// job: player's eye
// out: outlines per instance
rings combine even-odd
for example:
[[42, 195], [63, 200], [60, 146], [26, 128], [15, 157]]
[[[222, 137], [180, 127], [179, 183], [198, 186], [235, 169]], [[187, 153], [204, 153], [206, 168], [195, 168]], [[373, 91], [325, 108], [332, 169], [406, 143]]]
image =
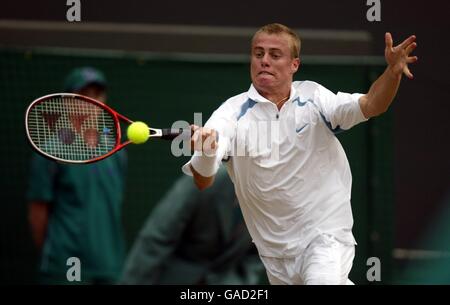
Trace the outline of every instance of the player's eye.
[[277, 53], [272, 53], [271, 56], [273, 59], [277, 59], [281, 58], [281, 54]]
[[256, 58], [262, 58], [264, 55], [264, 53], [260, 51], [256, 52], [254, 54]]

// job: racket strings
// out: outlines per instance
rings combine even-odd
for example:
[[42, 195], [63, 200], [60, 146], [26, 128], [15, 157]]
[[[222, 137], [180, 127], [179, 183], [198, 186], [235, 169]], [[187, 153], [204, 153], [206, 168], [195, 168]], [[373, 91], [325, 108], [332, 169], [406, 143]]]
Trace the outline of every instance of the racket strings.
[[30, 137], [35, 146], [43, 152], [47, 154], [63, 160], [72, 161], [87, 161], [101, 156], [113, 150], [116, 145], [116, 137], [115, 118], [106, 110], [97, 105], [76, 97], [53, 97], [37, 104], [31, 108], [28, 114], [28, 129]]

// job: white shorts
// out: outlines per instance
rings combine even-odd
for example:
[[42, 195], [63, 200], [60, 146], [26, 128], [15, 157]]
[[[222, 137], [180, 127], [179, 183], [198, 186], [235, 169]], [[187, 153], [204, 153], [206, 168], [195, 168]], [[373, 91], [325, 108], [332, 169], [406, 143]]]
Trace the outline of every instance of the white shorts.
[[329, 234], [321, 234], [311, 242], [305, 250], [297, 257], [288, 258], [260, 257], [265, 267], [270, 284], [275, 285], [352, 285], [353, 283], [348, 279], [348, 275], [352, 267], [356, 246], [342, 243]]

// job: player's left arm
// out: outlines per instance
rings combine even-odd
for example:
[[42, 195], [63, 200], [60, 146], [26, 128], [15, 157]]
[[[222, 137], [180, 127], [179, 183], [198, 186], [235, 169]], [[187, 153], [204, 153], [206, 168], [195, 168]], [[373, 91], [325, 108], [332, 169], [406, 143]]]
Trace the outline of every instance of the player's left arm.
[[388, 66], [384, 72], [371, 86], [367, 94], [363, 95], [359, 100], [361, 110], [366, 118], [377, 116], [387, 111], [395, 96], [399, 87], [402, 75], [404, 74], [412, 80], [413, 76], [408, 67], [408, 64], [414, 63], [418, 60], [418, 56], [410, 56], [411, 52], [416, 48], [416, 36], [413, 35], [409, 37], [397, 46], [393, 47], [393, 40], [390, 33], [385, 33], [385, 40], [386, 44], [385, 53], [385, 58]]

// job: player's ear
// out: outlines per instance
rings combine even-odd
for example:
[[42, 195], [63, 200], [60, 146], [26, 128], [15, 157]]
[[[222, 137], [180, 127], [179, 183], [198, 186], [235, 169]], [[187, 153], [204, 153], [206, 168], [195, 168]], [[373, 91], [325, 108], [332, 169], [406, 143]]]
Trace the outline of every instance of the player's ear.
[[292, 60], [291, 69], [292, 74], [296, 73], [298, 70], [300, 66], [301, 60], [300, 62], [300, 58], [296, 57], [298, 58], [296, 58]]

